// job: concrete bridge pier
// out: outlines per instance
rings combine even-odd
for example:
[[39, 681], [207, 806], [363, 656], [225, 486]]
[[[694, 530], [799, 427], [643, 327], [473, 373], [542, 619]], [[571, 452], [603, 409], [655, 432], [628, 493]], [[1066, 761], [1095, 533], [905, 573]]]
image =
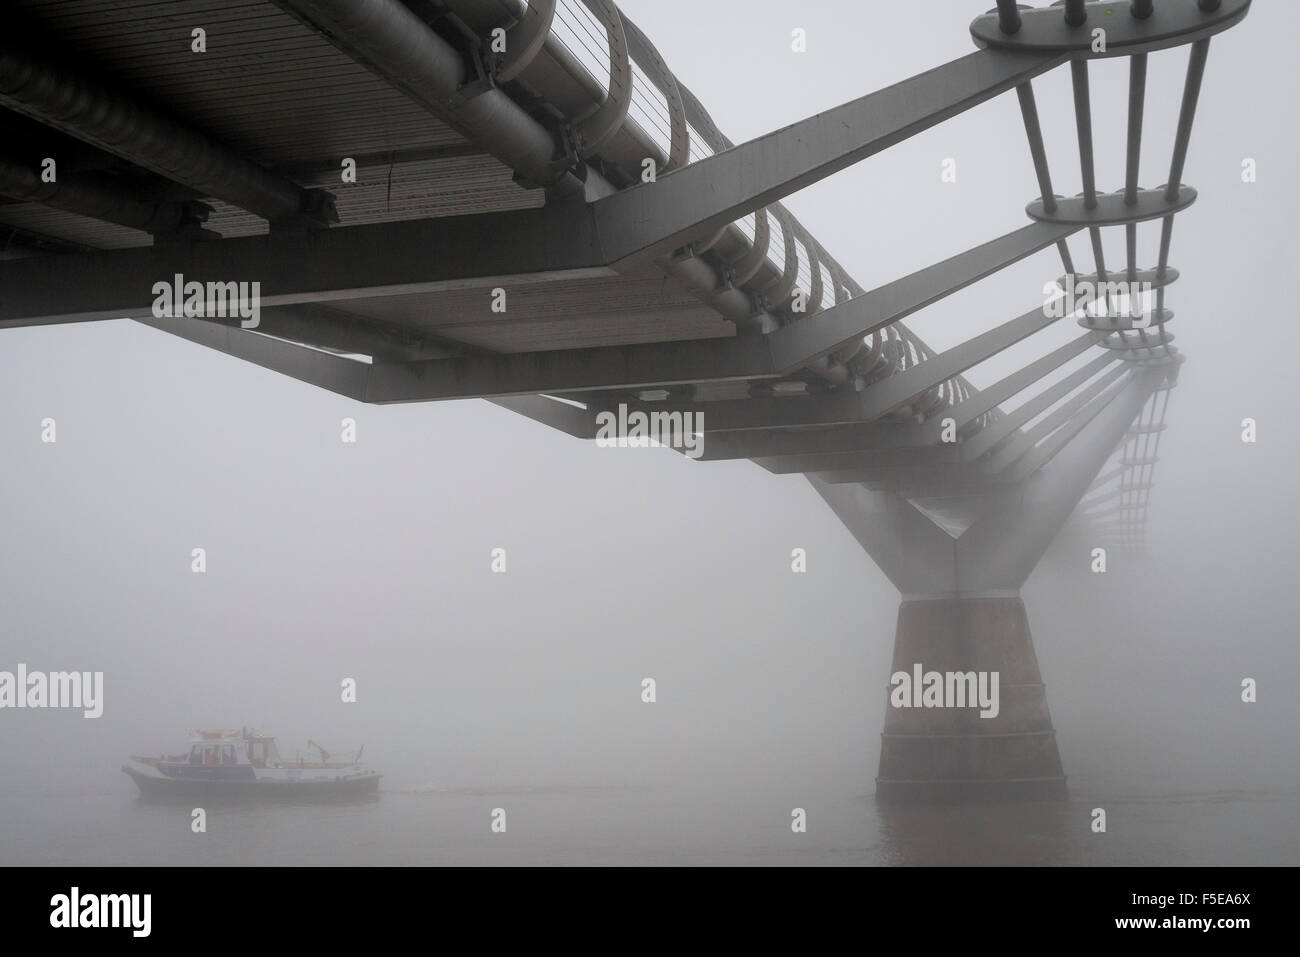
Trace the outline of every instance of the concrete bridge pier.
[[897, 700], [915, 689], [892, 683], [886, 690], [887, 700], [877, 786], [878, 800], [903, 803], [1063, 797], [1066, 783], [1024, 605], [1018, 595], [986, 597], [945, 597], [905, 600], [900, 604], [891, 675], [913, 675], [919, 665], [923, 674], [998, 675], [996, 709], [972, 707], [896, 707]]
[[886, 704], [876, 796], [886, 802], [1014, 800], [1065, 796], [1066, 781], [1020, 588], [1164, 375], [1136, 371], [1087, 422], [1054, 453], [1050, 462], [1022, 480], [966, 495], [960, 477], [943, 489], [876, 488], [809, 475], [809, 480], [902, 594], [890, 678], [884, 689]]

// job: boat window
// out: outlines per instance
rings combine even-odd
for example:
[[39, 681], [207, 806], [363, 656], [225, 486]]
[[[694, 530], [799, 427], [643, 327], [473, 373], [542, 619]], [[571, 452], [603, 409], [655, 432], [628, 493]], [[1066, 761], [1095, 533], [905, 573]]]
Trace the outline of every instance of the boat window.
[[234, 749], [233, 745], [228, 744], [222, 746], [222, 765], [232, 765], [236, 763]]
[[202, 754], [203, 746], [197, 744], [192, 746], [189, 758], [189, 764], [198, 764], [202, 763]]

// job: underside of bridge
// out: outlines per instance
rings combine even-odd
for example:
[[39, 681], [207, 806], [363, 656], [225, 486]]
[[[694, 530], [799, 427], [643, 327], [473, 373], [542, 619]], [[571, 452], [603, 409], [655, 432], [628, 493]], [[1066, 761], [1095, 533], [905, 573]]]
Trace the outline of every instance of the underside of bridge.
[[[803, 473], [901, 592], [894, 673], [997, 673], [1002, 700], [994, 715], [966, 703], [910, 708], [890, 688], [877, 793], [894, 800], [1061, 794], [1065, 781], [1019, 589], [1079, 502], [1104, 546], [1139, 546], [1159, 435], [1180, 362], [1164, 304], [1173, 221], [1197, 196], [1181, 179], [1211, 37], [1245, 18], [1250, 0], [1123, 0], [1032, 8], [1005, 1], [970, 24], [974, 53], [749, 142], [734, 145], [613, 0], [16, 0], [5, 7], [0, 57], [0, 327], [127, 318], [365, 403], [484, 398], [581, 439], [607, 440], [610, 420], [704, 460], [750, 459], [774, 473]], [[1025, 227], [869, 291], [861, 287], [780, 202], [785, 196], [1011, 90], [1017, 95], [1038, 180]], [[1064, 296], [1085, 285], [1095, 293], [1062, 308], [1027, 297], [1024, 312], [941, 353], [927, 347], [901, 320], [1005, 267], [1051, 247], [1060, 252]], [[1138, 183], [1148, 55], [1190, 49], [1168, 181], [1152, 189]], [[1128, 58], [1127, 179], [1112, 193], [1094, 182], [1089, 60]], [[1071, 70], [1083, 192], [1068, 198], [1054, 193], [1032, 79], [1060, 66]], [[962, 373], [1058, 322], [1078, 323], [1077, 336], [982, 390]], [[1137, 262], [1138, 226], [1160, 224], [1160, 257], [1152, 267]], [[1106, 268], [1102, 230], [1125, 230], [1127, 262]], [[1067, 239], [1087, 232], [1094, 269], [1076, 270]]]

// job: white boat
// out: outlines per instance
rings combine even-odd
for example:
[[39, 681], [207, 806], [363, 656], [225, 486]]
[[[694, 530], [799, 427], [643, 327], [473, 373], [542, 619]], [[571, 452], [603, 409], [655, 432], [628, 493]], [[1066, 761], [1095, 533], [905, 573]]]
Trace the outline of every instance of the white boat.
[[358, 796], [376, 791], [381, 775], [360, 765], [361, 749], [339, 761], [313, 742], [308, 743], [320, 752], [320, 761], [282, 761], [273, 737], [248, 728], [233, 730], [209, 730], [194, 732], [188, 753], [155, 757], [132, 756], [121, 768], [134, 780], [143, 794], [154, 796], [212, 796], [320, 798]]

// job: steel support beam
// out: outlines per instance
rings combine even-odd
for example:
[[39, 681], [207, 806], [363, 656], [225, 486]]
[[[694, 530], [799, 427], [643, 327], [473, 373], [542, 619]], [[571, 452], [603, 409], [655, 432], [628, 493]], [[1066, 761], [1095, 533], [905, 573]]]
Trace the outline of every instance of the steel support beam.
[[[585, 349], [377, 364], [368, 373], [367, 401], [394, 402], [616, 389], [777, 377], [791, 374], [852, 339], [863, 336], [1057, 240], [1067, 227], [1034, 224], [767, 335]], [[418, 263], [424, 287], [474, 274], [480, 281], [510, 267], [534, 265], [544, 270], [580, 269], [593, 261], [592, 238], [573, 228], [552, 234], [559, 213], [551, 208], [458, 219], [448, 227], [446, 220], [339, 229], [313, 238], [308, 256], [269, 256], [277, 237], [187, 245], [181, 256], [168, 249], [83, 256], [93, 265], [108, 259], [134, 261], [135, 270], [97, 270], [105, 285], [87, 289], [85, 282], [66, 284], [97, 299], [100, 311], [79, 318], [144, 317], [156, 277], [182, 273], [187, 280], [263, 275], [262, 303], [272, 305], [320, 299], [327, 293], [343, 298], [334, 286], [363, 281], [391, 291]], [[67, 301], [51, 307], [46, 285], [27, 276], [29, 293], [0, 305], [0, 322], [8, 309], [70, 309]], [[380, 231], [401, 236], [392, 250], [365, 241], [366, 235]], [[0, 264], [0, 288], [7, 288], [6, 273], [14, 264]], [[229, 255], [233, 248], [246, 258], [235, 269]], [[508, 246], [498, 241], [502, 228], [514, 241]]]
[[1071, 433], [1071, 440], [1053, 453], [1050, 465], [1015, 486], [1017, 493], [993, 501], [989, 510], [956, 540], [955, 550], [958, 591], [973, 594], [1020, 588], [1110, 455], [1120, 437], [1140, 411], [1164, 374], [1148, 372], [1132, 377], [1121, 390]]
[[187, 282], [259, 281], [263, 307], [476, 286], [506, 285], [547, 279], [609, 276], [613, 273], [602, 264], [588, 217], [566, 215], [551, 207], [507, 212], [353, 226], [299, 235], [281, 234], [46, 257], [0, 263], [0, 327], [151, 315], [154, 283], [182, 274]]
[[865, 414], [870, 417], [886, 414], [910, 402], [927, 391], [993, 356], [1057, 321], [1059, 317], [1047, 315], [1044, 307], [1040, 307], [991, 330], [970, 339], [960, 345], [874, 384], [863, 391], [862, 399]]
[[[260, 281], [263, 305], [280, 305], [486, 284], [528, 281], [562, 273], [569, 277], [612, 275], [588, 207], [550, 206], [538, 209], [347, 227], [301, 237], [278, 235], [178, 244], [0, 264], [0, 326], [150, 315], [155, 281], [181, 273], [187, 281]], [[772, 347], [770, 360], [748, 371], [752, 378], [791, 372], [1047, 246], [1078, 227], [1035, 223], [761, 337]]]
[[[1056, 450], [1051, 466], [1021, 481], [983, 487], [984, 512], [956, 538], [941, 529], [906, 500], [928, 492], [901, 469], [897, 491], [872, 490], [842, 482], [863, 480], [888, 482], [887, 478], [869, 471], [807, 476], [812, 484], [905, 597], [970, 596], [1017, 593], [1051, 541], [1164, 374], [1151, 372], [1133, 376], [1120, 390], [1096, 404], [1072, 432], [1073, 441]], [[928, 494], [961, 494], [961, 480], [948, 474], [933, 480]]]
[[780, 428], [821, 427], [863, 423], [859, 393], [850, 390], [840, 389], [825, 395], [800, 395], [781, 397], [757, 397], [742, 399], [695, 402], [670, 401], [649, 403], [631, 401], [627, 403], [629, 410], [692, 413], [703, 416], [706, 432], [711, 436], [723, 432], [742, 432]]
[[[374, 401], [409, 401], [557, 391], [606, 390], [711, 381], [772, 378], [789, 375], [845, 345], [891, 323], [1059, 240], [1075, 227], [1033, 224], [766, 335], [623, 347], [450, 360], [376, 368], [371, 393]], [[978, 340], [976, 348], [959, 354], [958, 359], [974, 355], [1000, 337], [1028, 335], [1027, 326], [1052, 322], [1040, 310]], [[875, 415], [864, 405], [863, 416]]]
[[[772, 457], [934, 445], [939, 442], [944, 420], [951, 418], [958, 430], [1091, 346], [1098, 337], [1089, 332], [1018, 372], [929, 418], [924, 424], [876, 423], [883, 403], [872, 391], [925, 370], [932, 363], [941, 363], [946, 353], [886, 379], [858, 394], [855, 405], [836, 396], [809, 400], [747, 400], [733, 410], [730, 403], [694, 403], [689, 410], [702, 414], [707, 436], [702, 460]], [[973, 460], [1015, 432], [1020, 426], [1115, 361], [1115, 355], [1101, 355], [1014, 412], [978, 430], [960, 446], [965, 460]], [[817, 427], [769, 430], [732, 431], [739, 413], [760, 411], [751, 406], [762, 401], [773, 415], [783, 411], [797, 411], [800, 404], [809, 406], [807, 419], [798, 424]], [[928, 372], [926, 382], [945, 381], [946, 367]], [[848, 415], [857, 417], [850, 423], [833, 421]], [[960, 353], [977, 340], [972, 341], [949, 352]], [[916, 386], [903, 384], [897, 391], [911, 392]], [[760, 420], [758, 415], [745, 416], [747, 424]], [[1013, 324], [1036, 314], [1031, 312]], [[710, 410], [720, 405], [719, 414]]]
[[486, 401], [578, 438], [590, 440], [596, 437], [597, 431], [592, 412], [544, 395], [493, 398]]
[[[1034, 361], [1021, 370], [962, 400], [946, 411], [943, 417], [935, 416], [924, 425], [929, 441], [938, 441], [943, 427], [943, 418], [949, 417], [953, 419], [957, 428], [961, 429], [997, 407], [1091, 347], [1100, 337], [1092, 333], [1086, 333], [1063, 346]], [[987, 423], [986, 428], [998, 423]]]
[[743, 380], [777, 375], [765, 337], [752, 336], [554, 351], [461, 357], [414, 362], [372, 365], [366, 399], [378, 403], [411, 402], [480, 397], [634, 389], [708, 382]]
[[[434, 338], [353, 314], [335, 307], [315, 303], [271, 308], [262, 311], [257, 331], [261, 334], [339, 352], [367, 355], [382, 361], [409, 361], [455, 355], [462, 349], [450, 347]], [[233, 319], [224, 324], [237, 325], [240, 320]]]
[[1113, 354], [1103, 354], [1024, 403], [1012, 412], [982, 430], [963, 444], [963, 456], [968, 461], [975, 460], [1014, 433], [1023, 425], [1092, 377], [1117, 358]]
[[1051, 435], [1034, 446], [1024, 456], [1016, 455], [1014, 465], [1003, 472], [1014, 481], [1027, 478], [1041, 469], [1065, 449], [1090, 423], [1097, 416], [1129, 387], [1133, 381], [1142, 377], [1131, 374], [1123, 378], [1089, 402], [1068, 418], [1066, 422], [1054, 429]]
[[136, 316], [139, 321], [185, 339], [372, 404], [561, 393], [748, 378], [751, 370], [771, 361], [762, 337], [730, 338], [547, 352], [473, 355], [408, 362], [364, 363], [328, 355], [307, 347], [277, 342], [278, 349], [266, 349], [260, 343], [273, 340], [249, 331], [200, 320]]
[[[828, 395], [797, 395], [775, 398], [726, 399], [713, 402], [682, 402], [628, 403], [629, 410], [692, 413], [703, 417], [708, 439], [726, 450], [718, 458], [750, 458], [750, 455], [732, 456], [728, 451], [744, 449], [748, 436], [724, 437], [718, 433], [769, 432], [773, 429], [800, 429], [791, 436], [807, 436], [807, 429], [826, 429], [867, 424], [870, 418], [862, 402], [862, 393], [840, 389]], [[931, 445], [939, 440], [944, 417], [953, 417], [959, 429], [971, 423], [1092, 346], [1100, 335], [1085, 333], [984, 390], [977, 391], [920, 427], [916, 442], [911, 441], [911, 427], [906, 444]], [[1006, 415], [984, 429], [1000, 426], [1001, 432], [981, 450], [986, 451], [1032, 416], [1010, 424]], [[1102, 355], [1086, 367], [1088, 372], [1073, 382], [1078, 386], [1115, 359], [1114, 355]], [[897, 426], [873, 425], [892, 434]], [[710, 459], [710, 451], [701, 457]]]
[[[944, 421], [951, 418], [960, 430], [1092, 346], [1099, 336], [1086, 333], [1008, 377], [931, 417], [922, 425], [873, 422], [874, 412], [866, 406], [871, 388], [857, 394], [839, 393], [828, 396], [695, 403], [645, 404], [636, 406], [646, 411], [665, 408], [698, 414], [706, 424], [707, 439], [701, 460], [765, 457], [931, 445], [939, 443]], [[1020, 425], [1116, 360], [1114, 355], [1101, 355], [1032, 402], [1043, 402], [1040, 408], [1030, 405], [981, 428], [962, 447], [969, 454], [977, 441], [981, 446], [973, 459], [1014, 432]]]
[[697, 239], [912, 136], [947, 120], [1066, 61], [1067, 56], [1057, 51], [1013, 53], [995, 50], [982, 50], [669, 173], [653, 183], [642, 184], [599, 200], [595, 205], [605, 252], [612, 261], [662, 254]]
[[1049, 435], [1068, 424], [1073, 418], [1087, 408], [1089, 403], [1129, 371], [1121, 365], [1101, 377], [1046, 416], [1030, 430], [1021, 434], [1025, 444], [1021, 447], [1004, 447], [993, 454], [984, 466], [989, 472], [1000, 472], [1013, 466]]
[[893, 493], [869, 490], [859, 485], [830, 484], [811, 474], [808, 481], [893, 584], [904, 594], [929, 592], [933, 590], [955, 590], [952, 541], [951, 537], [904, 499]]
[[178, 318], [139, 318], [141, 323], [337, 394], [364, 402], [369, 364], [332, 355], [234, 327], [199, 320]]
[[1060, 240], [1076, 231], [1078, 226], [1034, 223], [856, 297], [807, 319], [784, 326], [770, 335], [775, 363], [781, 369], [793, 369], [907, 316]]
[[921, 429], [913, 424], [867, 423], [815, 429], [756, 430], [737, 432], [718, 432], [710, 430], [712, 425], [707, 414], [703, 418], [705, 430], [701, 461], [745, 459], [771, 459], [787, 456], [842, 452], [864, 452], [872, 450], [915, 448], [931, 444], [925, 440]]
[[891, 492], [909, 499], [923, 500], [940, 498], [978, 503], [991, 495], [1000, 493], [1013, 486], [1009, 483], [985, 476], [967, 468], [953, 467], [914, 466], [890, 468], [831, 470], [805, 474], [830, 484], [859, 484], [873, 491]]
[[922, 447], [883, 447], [865, 451], [832, 452], [755, 458], [756, 463], [774, 474], [813, 473], [840, 470], [876, 470], [924, 468], [928, 469], [947, 470], [960, 465], [960, 459], [955, 453], [955, 446], [942, 446]]

